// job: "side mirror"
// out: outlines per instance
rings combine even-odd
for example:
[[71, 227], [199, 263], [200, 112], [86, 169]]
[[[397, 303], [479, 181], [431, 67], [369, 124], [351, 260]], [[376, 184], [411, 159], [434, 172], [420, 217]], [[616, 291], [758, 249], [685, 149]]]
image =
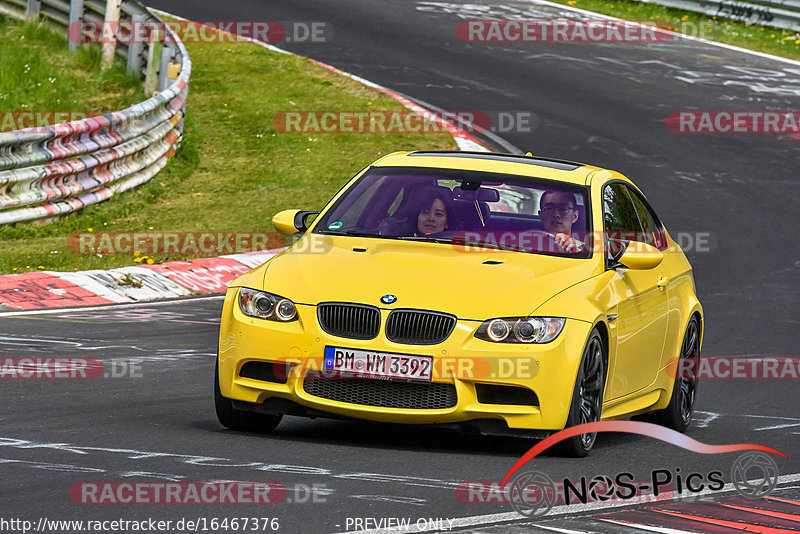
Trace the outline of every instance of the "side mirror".
[[657, 267], [663, 260], [663, 252], [653, 246], [643, 242], [631, 241], [626, 246], [623, 253], [619, 256], [612, 268], [625, 267], [636, 270], [647, 270]]
[[294, 210], [285, 210], [276, 214], [272, 219], [272, 223], [277, 232], [290, 237], [297, 237], [303, 233], [308, 229], [306, 220], [309, 216], [318, 214], [318, 211]]

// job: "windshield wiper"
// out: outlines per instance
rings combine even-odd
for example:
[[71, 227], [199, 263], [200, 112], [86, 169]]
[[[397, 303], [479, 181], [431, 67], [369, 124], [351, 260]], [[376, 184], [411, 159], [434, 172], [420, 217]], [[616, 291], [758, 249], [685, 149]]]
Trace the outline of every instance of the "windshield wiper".
[[432, 242], [438, 243], [451, 244], [452, 242], [450, 239], [432, 236], [397, 236], [396, 239], [413, 241]]
[[394, 238], [391, 236], [385, 236], [366, 232], [362, 232], [354, 230], [325, 230], [320, 232], [321, 234], [326, 235], [343, 235], [359, 237], [389, 238]]

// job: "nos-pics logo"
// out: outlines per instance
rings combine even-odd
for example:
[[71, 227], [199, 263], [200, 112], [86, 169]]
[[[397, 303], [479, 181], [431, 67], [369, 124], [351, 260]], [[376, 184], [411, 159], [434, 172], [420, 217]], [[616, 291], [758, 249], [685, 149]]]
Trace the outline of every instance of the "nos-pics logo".
[[629, 473], [620, 473], [613, 477], [601, 475], [588, 480], [572, 481], [566, 479], [557, 484], [547, 475], [539, 471], [521, 468], [534, 457], [559, 441], [579, 434], [599, 432], [625, 432], [649, 436], [700, 454], [719, 454], [741, 451], [746, 451], [735, 460], [730, 473], [730, 480], [738, 493], [749, 499], [759, 499], [771, 494], [778, 482], [778, 465], [768, 453], [786, 457], [783, 453], [765, 446], [753, 444], [710, 445], [699, 442], [673, 430], [649, 423], [629, 421], [604, 421], [578, 425], [564, 430], [550, 436], [536, 445], [518, 460], [506, 475], [502, 482], [506, 498], [517, 512], [528, 517], [540, 517], [546, 515], [558, 501], [568, 505], [591, 501], [625, 500], [634, 498], [639, 490], [651, 488], [655, 497], [666, 494], [698, 493], [707, 490], [718, 491], [723, 489], [725, 484], [722, 472], [680, 474], [678, 470], [657, 469], [652, 471], [649, 484], [632, 484], [633, 475]]

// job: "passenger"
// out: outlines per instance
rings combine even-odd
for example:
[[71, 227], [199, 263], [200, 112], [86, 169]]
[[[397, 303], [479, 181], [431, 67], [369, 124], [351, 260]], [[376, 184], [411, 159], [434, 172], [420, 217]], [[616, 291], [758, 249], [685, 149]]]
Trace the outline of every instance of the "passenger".
[[444, 189], [436, 187], [428, 187], [415, 192], [408, 213], [415, 218], [412, 233], [416, 236], [437, 234], [450, 229], [449, 216], [452, 212], [450, 199]]
[[422, 207], [417, 216], [417, 231], [422, 234], [427, 235], [439, 233], [448, 229], [447, 210], [446, 204], [440, 195], [435, 195], [430, 203]]
[[381, 222], [377, 229], [379, 235], [402, 236], [420, 236], [436, 234], [448, 230], [450, 226], [449, 216], [452, 212], [450, 199], [444, 189], [431, 186], [414, 192], [406, 205], [397, 213]]
[[575, 238], [572, 233], [572, 225], [578, 220], [579, 216], [575, 195], [569, 192], [553, 190], [547, 190], [540, 198], [540, 205], [539, 216], [546, 232], [550, 233], [557, 245], [567, 252], [581, 252], [584, 248], [584, 243]]

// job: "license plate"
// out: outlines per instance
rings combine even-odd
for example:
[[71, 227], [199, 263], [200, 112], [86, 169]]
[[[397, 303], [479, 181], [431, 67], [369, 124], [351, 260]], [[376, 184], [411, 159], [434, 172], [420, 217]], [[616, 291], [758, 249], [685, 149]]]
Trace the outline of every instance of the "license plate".
[[424, 356], [377, 352], [335, 347], [326, 347], [325, 351], [324, 366], [325, 371], [337, 371], [358, 378], [368, 378], [402, 380], [430, 381], [432, 377], [432, 356]]

